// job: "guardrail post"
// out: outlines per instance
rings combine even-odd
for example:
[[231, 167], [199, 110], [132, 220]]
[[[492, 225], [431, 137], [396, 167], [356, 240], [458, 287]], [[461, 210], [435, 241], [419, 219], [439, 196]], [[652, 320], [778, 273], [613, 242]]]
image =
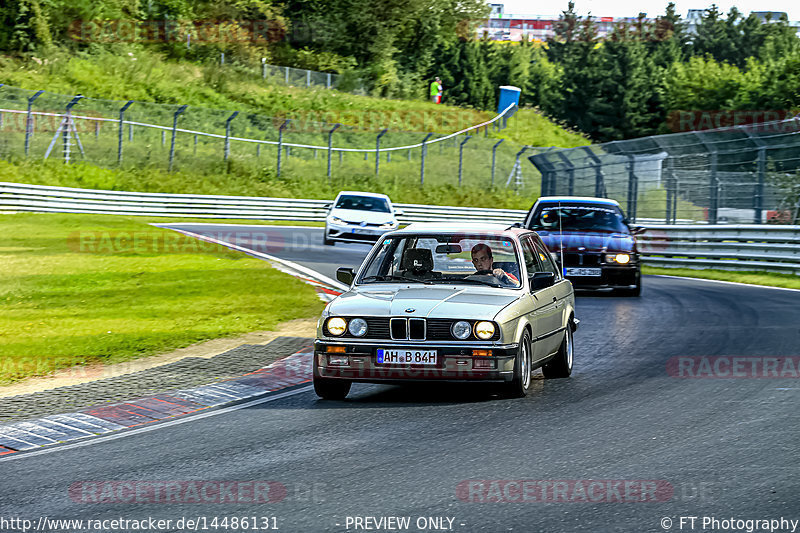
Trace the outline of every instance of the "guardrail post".
[[279, 128], [278, 150], [277, 155], [277, 177], [281, 177], [281, 156], [282, 150], [283, 132], [286, 127], [291, 123], [291, 119], [287, 119]]
[[331, 73], [327, 73], [326, 88], [330, 89], [331, 85]]
[[169, 162], [168, 171], [171, 172], [173, 167], [174, 156], [175, 148], [175, 144], [177, 129], [177, 123], [179, 115], [183, 113], [189, 105], [183, 105], [178, 108], [174, 114], [171, 140], [171, 144], [169, 158]]
[[262, 64], [262, 79], [266, 79], [267, 70], [266, 59], [267, 58], [261, 58]]
[[198, 136], [197, 134], [194, 135], [193, 150], [193, 155], [196, 155], [197, 152]]
[[26, 158], [29, 151], [30, 138], [33, 132], [32, 106], [34, 101], [43, 93], [46, 91], [42, 90], [39, 90], [32, 96], [28, 98], [27, 112], [26, 119], [26, 126], [24, 147], [24, 151]]
[[[491, 175], [491, 185], [493, 186], [495, 181], [496, 159], [496, 152], [499, 145], [506, 139], [501, 139], [493, 145], [492, 152]], [[488, 124], [486, 127], [488, 132]]]
[[[80, 95], [76, 95], [66, 106], [64, 134], [64, 155], [65, 163], [69, 163], [70, 159], [70, 142], [69, 144], [70, 136], [70, 129], [74, 127], [72, 123], [71, 111], [76, 103], [84, 97]], [[83, 154], [83, 148], [80, 144], [80, 140], [75, 132], [75, 137], [80, 149], [82, 156]]]
[[434, 133], [428, 133], [422, 141], [421, 152], [421, 161], [420, 174], [421, 180], [420, 182], [421, 186], [424, 185], [425, 157], [427, 152], [427, 142], [430, 137], [434, 135]]
[[459, 148], [459, 161], [458, 182], [460, 188], [462, 181], [463, 159], [463, 149], [465, 144], [471, 139], [472, 135], [467, 135], [464, 140], [460, 143]]
[[602, 162], [596, 154], [588, 147], [584, 146], [582, 148], [592, 162], [590, 165], [595, 169], [595, 197], [606, 197], [606, 190], [604, 180], [604, 174], [602, 170]]
[[226, 121], [226, 127], [224, 149], [224, 161], [227, 162], [230, 154], [230, 125], [232, 120], [238, 115], [239, 111], [235, 111]]
[[310, 87], [311, 83], [311, 72], [310, 70], [306, 70], [306, 81], [307, 87]]
[[376, 177], [379, 176], [380, 152], [380, 141], [382, 136], [385, 135], [388, 129], [384, 129], [376, 136], [376, 142], [375, 165], [375, 171]]
[[758, 151], [757, 170], [758, 181], [756, 185], [754, 199], [754, 223], [761, 225], [762, 221], [763, 201], [766, 171], [766, 147], [761, 146]]
[[288, 86], [289, 83], [289, 66], [285, 67], [285, 82]]
[[328, 146], [327, 169], [327, 173], [328, 183], [331, 184], [331, 172], [332, 150], [332, 138], [333, 134], [341, 125], [340, 123], [336, 123], [333, 127], [328, 133]]
[[[555, 188], [554, 184], [555, 180], [555, 167], [552, 162], [549, 161], [544, 153], [539, 153], [529, 157], [529, 159], [539, 171], [541, 175], [541, 183], [540, 196], [546, 196], [554, 194]], [[551, 187], [553, 191], [551, 194]]]
[[563, 152], [559, 150], [557, 154], [562, 161], [567, 171], [568, 183], [568, 195], [573, 196], [574, 192], [575, 166]]
[[133, 124], [129, 124], [129, 136], [128, 140], [129, 142], [133, 142], [134, 138], [134, 126]]
[[675, 194], [674, 185], [674, 162], [672, 157], [667, 157], [667, 167], [665, 183], [666, 195], [665, 224], [669, 224], [672, 218], [673, 195]]
[[718, 156], [717, 149], [705, 140], [705, 134], [696, 131], [695, 134], [706, 149], [710, 154], [709, 195], [708, 224], [717, 224], [719, 202], [719, 182], [717, 173], [718, 167]]
[[118, 164], [121, 164], [123, 157], [123, 148], [124, 126], [124, 116], [125, 112], [134, 102], [133, 100], [129, 100], [123, 106], [120, 110], [119, 115], [118, 143]]
[[511, 179], [515, 176], [515, 172], [517, 173], [514, 185], [515, 189], [515, 193], [518, 193], [519, 179], [522, 175], [518, 173], [521, 171], [520, 162], [521, 157], [528, 148], [532, 147], [526, 144], [516, 155], [515, 159], [515, 163], [512, 172], [509, 176], [506, 186], [507, 187]]
[[627, 215], [629, 219], [635, 222], [636, 218], [638, 191], [638, 178], [635, 174], [635, 158], [632, 154], [627, 156], [628, 158], [628, 180], [627, 203]]

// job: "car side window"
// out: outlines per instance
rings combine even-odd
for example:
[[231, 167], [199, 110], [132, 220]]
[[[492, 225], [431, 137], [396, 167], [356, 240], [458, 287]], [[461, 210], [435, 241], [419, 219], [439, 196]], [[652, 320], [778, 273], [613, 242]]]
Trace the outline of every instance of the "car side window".
[[530, 238], [526, 238], [522, 240], [522, 251], [528, 278], [532, 277], [537, 272], [542, 272], [541, 267], [539, 262], [536, 257], [536, 252], [534, 244]]
[[536, 243], [535, 246], [537, 256], [541, 265], [541, 271], [546, 272], [551, 272], [555, 274], [556, 281], [557, 279], [558, 281], [561, 277], [560, 273], [548, 251], [542, 246], [538, 243]]

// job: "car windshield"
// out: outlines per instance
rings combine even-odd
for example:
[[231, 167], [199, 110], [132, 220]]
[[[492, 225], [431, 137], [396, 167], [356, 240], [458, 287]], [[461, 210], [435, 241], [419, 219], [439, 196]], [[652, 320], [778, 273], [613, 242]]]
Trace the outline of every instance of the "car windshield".
[[623, 217], [619, 210], [613, 207], [593, 206], [554, 206], [544, 206], [534, 215], [532, 229], [556, 231], [562, 230], [569, 231], [592, 231], [622, 233], [629, 233], [629, 229], [623, 221]]
[[513, 289], [521, 287], [521, 279], [515, 244], [510, 238], [491, 234], [462, 234], [452, 235], [416, 235], [384, 239], [376, 253], [371, 256], [358, 282], [358, 284], [408, 282], [483, 285]]
[[387, 213], [390, 212], [389, 203], [383, 198], [363, 196], [353, 195], [342, 195], [339, 198], [334, 208], [366, 211], [381, 212]]

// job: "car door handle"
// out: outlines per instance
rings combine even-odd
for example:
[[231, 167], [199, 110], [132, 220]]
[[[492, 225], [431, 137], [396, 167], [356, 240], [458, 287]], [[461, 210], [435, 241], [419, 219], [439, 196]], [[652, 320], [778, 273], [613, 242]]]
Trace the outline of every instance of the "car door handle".
[[557, 297], [555, 296], [553, 296], [553, 302], [556, 302], [557, 301]]

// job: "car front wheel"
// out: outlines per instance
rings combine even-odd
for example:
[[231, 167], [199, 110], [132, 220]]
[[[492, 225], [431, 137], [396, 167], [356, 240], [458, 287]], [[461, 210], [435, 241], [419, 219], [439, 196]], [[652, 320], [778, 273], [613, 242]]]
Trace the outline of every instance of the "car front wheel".
[[343, 400], [349, 392], [351, 388], [351, 381], [335, 379], [337, 380], [323, 378], [314, 376], [313, 380], [313, 384], [315, 392], [320, 398], [327, 400]]
[[515, 361], [514, 370], [514, 376], [511, 382], [508, 383], [506, 391], [508, 396], [518, 398], [525, 397], [530, 389], [531, 381], [531, 341], [529, 332], [526, 330], [523, 334]]
[[548, 379], [557, 378], [565, 378], [571, 375], [573, 364], [573, 333], [571, 325], [568, 324], [566, 330], [564, 339], [555, 357], [542, 367], [544, 377]]
[[331, 246], [335, 245], [335, 241], [329, 239], [328, 236], [327, 232], [326, 231], [323, 235], [323, 245], [330, 246]]

